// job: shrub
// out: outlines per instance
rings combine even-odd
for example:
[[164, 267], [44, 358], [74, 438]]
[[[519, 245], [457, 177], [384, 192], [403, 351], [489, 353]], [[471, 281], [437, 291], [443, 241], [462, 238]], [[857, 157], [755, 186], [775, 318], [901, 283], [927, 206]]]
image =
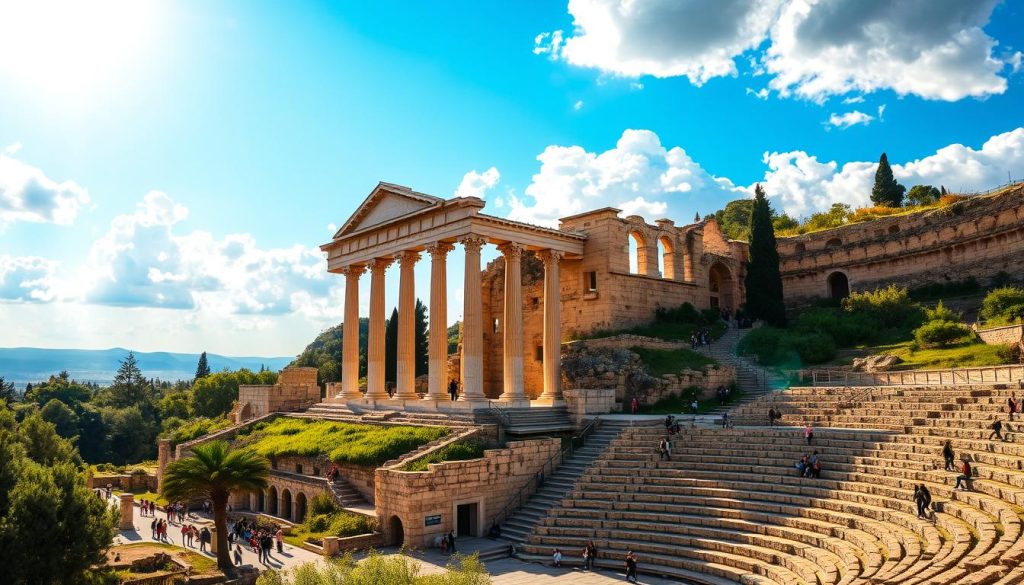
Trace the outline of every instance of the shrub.
[[975, 293], [982, 287], [976, 278], [972, 276], [962, 280], [942, 283], [943, 282], [928, 283], [911, 289], [910, 296], [915, 299], [931, 299], [945, 297], [961, 296]]
[[842, 301], [843, 310], [853, 313], [859, 313], [872, 319], [881, 327], [913, 327], [921, 323], [922, 313], [920, 307], [910, 297], [907, 289], [892, 285], [872, 291], [854, 292]]
[[961, 201], [965, 200], [969, 198], [969, 196], [963, 195], [958, 195], [948, 194], [940, 197], [938, 201], [939, 206], [945, 207]]
[[1024, 288], [1005, 286], [992, 291], [983, 299], [981, 314], [986, 320], [1002, 320], [1011, 321], [1024, 317]]
[[664, 308], [658, 308], [655, 312], [655, 322], [681, 323], [688, 323], [703, 324], [703, 315], [691, 304], [687, 302], [674, 309]]
[[799, 316], [794, 324], [794, 328], [799, 331], [826, 334], [834, 340], [834, 346], [843, 347], [848, 347], [867, 342], [873, 339], [878, 331], [878, 324], [864, 314], [850, 313], [833, 308], [814, 308], [805, 311]]
[[963, 324], [950, 321], [929, 321], [914, 331], [915, 339], [921, 346], [930, 347], [946, 347], [963, 340], [970, 335], [970, 330]]
[[320, 493], [313, 497], [309, 503], [309, 513], [312, 515], [331, 514], [341, 510], [337, 503], [331, 495], [326, 493]]
[[934, 308], [929, 309], [925, 309], [925, 322], [940, 321], [958, 322], [961, 321], [960, 315], [956, 312], [944, 306], [941, 299]]
[[460, 461], [481, 458], [486, 446], [478, 441], [466, 440], [452, 443], [425, 456], [414, 460], [406, 464], [401, 468], [405, 471], [427, 471], [429, 464], [447, 461]]
[[744, 337], [740, 344], [740, 352], [756, 354], [760, 364], [791, 367], [798, 367], [803, 364], [821, 363], [832, 359], [836, 353], [836, 344], [832, 337], [825, 332], [813, 331], [786, 330], [765, 326], [752, 331]]
[[790, 343], [804, 363], [812, 364], [823, 363], [835, 357], [836, 351], [836, 344], [832, 337], [824, 333], [816, 332], [807, 332], [794, 336]]

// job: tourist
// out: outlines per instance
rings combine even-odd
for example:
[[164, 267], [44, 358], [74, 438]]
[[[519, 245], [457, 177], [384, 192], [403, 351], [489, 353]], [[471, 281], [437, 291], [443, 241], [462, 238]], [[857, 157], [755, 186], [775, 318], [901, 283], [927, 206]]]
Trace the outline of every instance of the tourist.
[[804, 477], [812, 477], [814, 472], [814, 466], [817, 462], [818, 458], [818, 452], [814, 451], [810, 458], [807, 458], [805, 470]]
[[277, 551], [279, 554], [283, 554], [283, 538], [284, 534], [282, 528], [278, 528], [277, 532], [276, 532], [274, 537], [276, 542]]
[[188, 524], [183, 524], [180, 531], [181, 533], [183, 545], [190, 546], [191, 536], [191, 530]]
[[671, 461], [671, 446], [667, 436], [660, 441], [659, 448], [660, 458], [663, 460], [667, 460]]
[[447, 554], [448, 546], [448, 541], [447, 536], [446, 534], [441, 537], [440, 542], [440, 547], [442, 554]]
[[552, 555], [553, 563], [553, 567], [561, 567], [562, 554], [559, 549], [555, 548]]
[[697, 414], [699, 409], [699, 405], [698, 401], [695, 397], [690, 405], [691, 407], [692, 414], [696, 415]]
[[638, 398], [634, 396], [631, 401], [631, 411], [633, 415], [634, 415], [638, 414], [639, 408], [639, 403]]
[[200, 551], [205, 551], [207, 545], [210, 541], [212, 536], [210, 530], [205, 526], [199, 534], [200, 546]]
[[815, 454], [815, 458], [812, 464], [812, 477], [816, 479], [820, 478], [821, 466], [821, 461]]
[[947, 439], [944, 444], [942, 451], [946, 471], [955, 471], [955, 455], [950, 440]]
[[806, 472], [809, 467], [809, 462], [808, 457], [805, 455], [798, 460], [796, 464], [796, 468], [800, 476], [806, 476]]
[[722, 425], [724, 429], [732, 428], [732, 423], [729, 416], [729, 412], [724, 412], [722, 416]]
[[769, 427], [774, 426], [777, 416], [774, 407], [770, 407], [768, 411], [767, 418], [768, 416]]
[[1000, 441], [1005, 441], [1004, 437], [1003, 437], [1001, 432], [1002, 428], [1002, 424], [1000, 420], [996, 420], [991, 424], [992, 434], [991, 432], [987, 440], [992, 440], [993, 437], [998, 437]]
[[964, 458], [961, 473], [956, 479], [956, 483], [953, 489], [961, 489], [961, 483], [964, 484], [963, 490], [970, 490], [970, 483], [972, 475], [972, 468], [967, 458]]
[[450, 381], [448, 387], [448, 392], [451, 397], [451, 401], [456, 401], [458, 393], [458, 382], [454, 379]]
[[1008, 400], [1008, 410], [1009, 420], [1011, 421], [1013, 420], [1013, 416], [1018, 410], [1019, 406], [1015, 398], [1015, 394], [1011, 394], [1011, 396]]
[[914, 500], [917, 506], [917, 514], [919, 518], [928, 518], [928, 510], [931, 503], [931, 496], [926, 486], [923, 483], [915, 487], [914, 496]]
[[[453, 531], [450, 531], [448, 535], [449, 554], [453, 554], [456, 553], [456, 537]], [[543, 475], [542, 471], [540, 475], [543, 479]]]
[[805, 428], [804, 432], [807, 445], [811, 445], [813, 440], [813, 431], [809, 423]]
[[157, 540], [157, 534], [158, 522], [159, 522], [155, 517], [151, 523], [151, 537], [153, 540]]
[[584, 569], [587, 570], [594, 570], [594, 564], [597, 554], [596, 547], [592, 541], [589, 541], [583, 551]]
[[721, 406], [725, 405], [727, 401], [728, 392], [725, 386], [719, 386], [716, 392], [718, 398]]
[[264, 532], [261, 537], [259, 543], [264, 562], [269, 564], [270, 555], [273, 545], [273, 540], [269, 533], [270, 532]]
[[625, 558], [626, 572], [626, 579], [628, 582], [637, 583], [637, 558], [633, 551], [629, 550]]
[[239, 567], [242, 563], [242, 551], [240, 545], [235, 544], [234, 553], [234, 564]]

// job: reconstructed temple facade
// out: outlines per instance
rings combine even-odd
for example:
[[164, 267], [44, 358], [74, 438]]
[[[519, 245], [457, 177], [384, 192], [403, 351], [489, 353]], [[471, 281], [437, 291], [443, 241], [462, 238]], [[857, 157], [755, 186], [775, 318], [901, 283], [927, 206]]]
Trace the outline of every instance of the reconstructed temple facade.
[[[484, 201], [476, 198], [443, 199], [381, 182], [322, 249], [327, 253], [328, 271], [346, 277], [341, 383], [327, 386], [327, 401], [357, 401], [368, 406], [409, 409], [484, 409], [488, 398], [497, 398], [512, 406], [545, 405], [560, 403], [560, 343], [570, 336], [599, 329], [621, 328], [649, 322], [658, 307], [676, 307], [688, 301], [698, 308], [718, 307], [731, 311], [742, 305], [746, 243], [726, 240], [713, 220], [680, 227], [665, 218], [649, 225], [639, 216], [620, 217], [617, 209], [606, 208], [562, 219], [558, 229], [545, 228], [483, 214]], [[454, 252], [465, 254], [460, 401], [447, 401], [447, 255]], [[413, 314], [416, 295], [412, 268], [426, 253], [431, 257], [431, 289], [429, 295], [429, 383], [426, 397], [415, 393], [414, 323], [403, 316]], [[396, 263], [400, 274], [397, 383], [394, 397], [389, 397], [384, 386], [385, 272]], [[371, 273], [367, 387], [365, 394], [359, 390], [358, 372], [359, 279]], [[500, 274], [493, 268], [481, 274], [480, 249], [491, 243], [502, 253]], [[636, 273], [630, 273], [629, 239], [636, 243]], [[524, 261], [528, 267], [526, 280], [522, 277]]]
[[869, 290], [892, 283], [912, 287], [924, 284], [953, 282], [973, 277], [984, 284], [1001, 272], [1017, 276], [1024, 268], [1024, 184], [1018, 184], [989, 195], [971, 197], [945, 207], [919, 213], [882, 218], [800, 236], [777, 239], [786, 303], [791, 306], [799, 306], [817, 298], [842, 298], [854, 290]]

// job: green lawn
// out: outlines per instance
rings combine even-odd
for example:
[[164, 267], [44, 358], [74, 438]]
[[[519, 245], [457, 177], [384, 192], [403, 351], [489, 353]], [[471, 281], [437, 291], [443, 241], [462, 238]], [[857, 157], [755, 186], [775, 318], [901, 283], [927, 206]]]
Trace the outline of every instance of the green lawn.
[[236, 445], [250, 448], [267, 457], [290, 455], [313, 457], [326, 456], [333, 462], [370, 466], [375, 466], [413, 450], [418, 447], [447, 435], [451, 431], [446, 427], [380, 426], [290, 418], [279, 418], [265, 423], [258, 423], [237, 438]]
[[322, 543], [322, 539], [327, 536], [346, 537], [372, 533], [376, 527], [375, 521], [369, 517], [342, 510], [337, 510], [333, 512], [308, 516], [306, 521], [294, 527], [289, 535], [285, 537], [286, 541], [296, 546], [301, 546], [302, 542], [313, 541]]
[[[130, 493], [134, 493], [134, 500], [137, 502], [142, 500], [155, 501], [160, 506], [166, 506], [169, 502], [158, 494], [147, 490], [135, 490]], [[117, 494], [126, 493], [125, 491], [114, 489], [112, 493]]]
[[[193, 574], [216, 574], [220, 572], [217, 566], [216, 558], [212, 558], [185, 548], [164, 543], [156, 542], [144, 542], [142, 543], [134, 543], [116, 546], [119, 549], [127, 549], [144, 547], [148, 549], [163, 549], [176, 558], [182, 559], [186, 562], [191, 565]], [[137, 578], [140, 574], [130, 573], [127, 574]]]
[[465, 440], [452, 443], [425, 456], [418, 458], [403, 465], [402, 471], [428, 471], [428, 464], [437, 463], [448, 461], [458, 461], [482, 458], [486, 446], [478, 441]]
[[[581, 337], [581, 339], [591, 339], [609, 337], [624, 334], [638, 335], [672, 341], [689, 341], [692, 334], [695, 330], [704, 328], [704, 326], [692, 324], [666, 323], [654, 323], [648, 325], [638, 326], [626, 329], [616, 330], [597, 330]], [[717, 339], [727, 330], [725, 322], [719, 321], [708, 327], [712, 339]]]
[[913, 351], [911, 346], [913, 342], [908, 341], [884, 346], [879, 346], [872, 349], [872, 353], [883, 353], [894, 354], [904, 361], [894, 369], [901, 370], [928, 369], [940, 369], [956, 367], [976, 367], [1006, 364], [1005, 347], [1000, 345], [990, 345], [982, 343], [964, 343], [946, 348], [930, 348]]
[[660, 377], [666, 374], [678, 374], [682, 369], [703, 370], [708, 366], [716, 365], [717, 361], [705, 355], [686, 349], [664, 350], [649, 349], [641, 347], [631, 347], [630, 350], [638, 355], [650, 374], [656, 377]]
[[[640, 410], [641, 414], [691, 414], [692, 391], [700, 391], [696, 389], [688, 389], [681, 394], [672, 394], [650, 405], [641, 405]], [[720, 403], [717, 398], [712, 398], [698, 401], [698, 414], [705, 414], [719, 407]], [[734, 387], [725, 405], [731, 404], [742, 398], [742, 391]]]

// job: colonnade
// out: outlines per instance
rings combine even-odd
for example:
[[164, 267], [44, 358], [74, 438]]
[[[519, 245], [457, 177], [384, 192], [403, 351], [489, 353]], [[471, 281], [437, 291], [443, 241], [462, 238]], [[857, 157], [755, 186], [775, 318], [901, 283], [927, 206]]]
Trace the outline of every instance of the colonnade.
[[[346, 278], [343, 339], [341, 398], [348, 399], [388, 400], [384, 378], [385, 297], [385, 272], [397, 258], [400, 271], [399, 285], [397, 375], [394, 400], [419, 400], [415, 390], [415, 300], [414, 266], [421, 258], [420, 250], [405, 250], [391, 257], [377, 258], [366, 264], [353, 264], [340, 269]], [[465, 253], [464, 298], [461, 371], [462, 389], [459, 402], [486, 403], [483, 387], [483, 323], [480, 252], [487, 239], [475, 234], [468, 234], [458, 239]], [[509, 241], [498, 247], [506, 262], [504, 290], [503, 359], [503, 393], [500, 399], [511, 404], [528, 405], [523, 380], [524, 349], [522, 308], [521, 259], [525, 246]], [[431, 259], [431, 271], [429, 303], [428, 390], [423, 400], [447, 401], [447, 255], [456, 248], [452, 243], [440, 241], [425, 247]], [[539, 398], [541, 403], [552, 404], [562, 399], [560, 384], [560, 281], [559, 268], [564, 252], [548, 249], [538, 253], [544, 264], [543, 392]], [[367, 389], [364, 396], [359, 389], [358, 329], [359, 317], [359, 279], [369, 268], [371, 276], [367, 377]]]

